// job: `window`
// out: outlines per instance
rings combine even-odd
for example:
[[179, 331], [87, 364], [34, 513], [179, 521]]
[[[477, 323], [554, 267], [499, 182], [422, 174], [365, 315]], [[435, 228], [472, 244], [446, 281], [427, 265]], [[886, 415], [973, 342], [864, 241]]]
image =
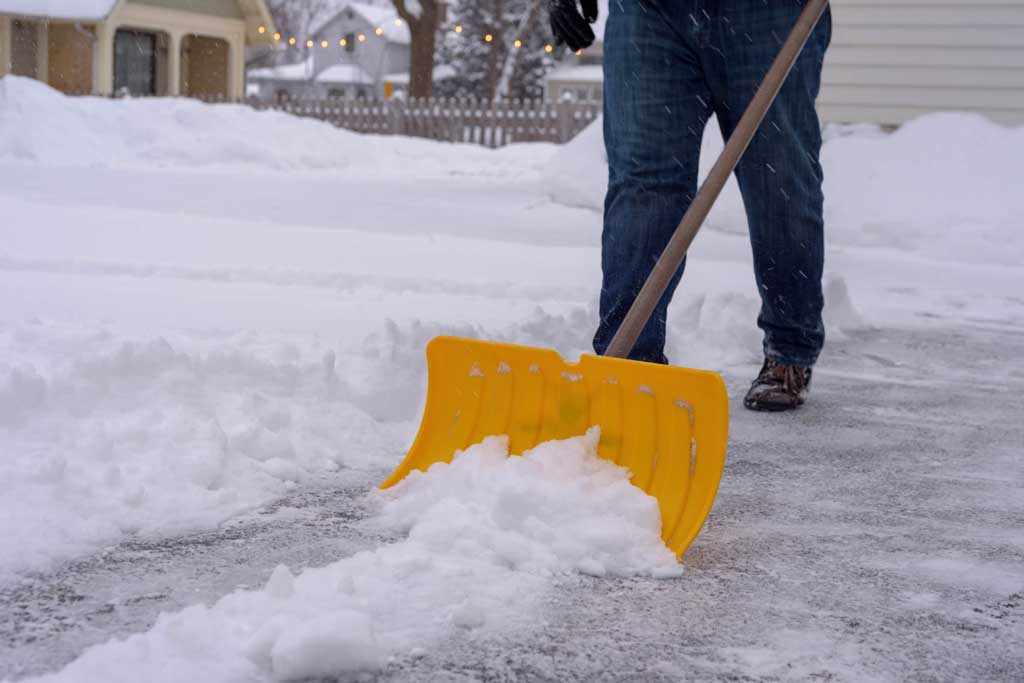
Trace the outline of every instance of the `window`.
[[345, 37], [346, 46], [345, 44], [346, 53], [347, 52], [351, 53], [355, 51], [356, 45], [356, 37], [354, 33], [347, 33]]
[[39, 29], [37, 23], [15, 20], [11, 24], [11, 58], [10, 69], [13, 74], [33, 78], [46, 77], [38, 73], [39, 67], [38, 59], [39, 53]]
[[120, 29], [115, 33], [114, 50], [114, 92], [126, 92], [136, 96], [157, 95], [156, 80], [157, 43], [155, 34], [137, 31]]
[[346, 90], [343, 88], [330, 88], [328, 91], [328, 97], [332, 99], [344, 99], [346, 95]]

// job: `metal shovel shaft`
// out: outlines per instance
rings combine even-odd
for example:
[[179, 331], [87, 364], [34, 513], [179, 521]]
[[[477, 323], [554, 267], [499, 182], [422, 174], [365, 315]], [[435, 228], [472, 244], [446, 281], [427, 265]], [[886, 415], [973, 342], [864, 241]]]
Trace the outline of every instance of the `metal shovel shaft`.
[[809, 0], [776, 58], [711, 170], [620, 326], [604, 355], [619, 358], [627, 358], [682, 262], [692, 242], [752, 139], [828, 5], [828, 0]]

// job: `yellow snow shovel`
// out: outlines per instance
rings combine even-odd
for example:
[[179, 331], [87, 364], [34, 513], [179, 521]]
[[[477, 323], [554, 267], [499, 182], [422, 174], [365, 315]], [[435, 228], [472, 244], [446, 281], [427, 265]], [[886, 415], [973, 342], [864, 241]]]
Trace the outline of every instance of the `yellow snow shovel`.
[[402, 464], [381, 486], [386, 489], [402, 480], [412, 470], [425, 470], [436, 462], [450, 462], [455, 453], [491, 435], [509, 435], [511, 452], [518, 454], [548, 440], [578, 436], [594, 425], [600, 426], [599, 456], [629, 468], [634, 484], [658, 500], [662, 519], [662, 539], [680, 557], [699, 532], [711, 508], [724, 467], [728, 428], [728, 398], [721, 376], [711, 372], [625, 360], [727, 180], [740, 159], [826, 7], [828, 0], [810, 0], [721, 154], [641, 290], [604, 356], [584, 355], [578, 363], [568, 363], [551, 350], [451, 337], [437, 337], [427, 345], [428, 386], [425, 412], [417, 438]]

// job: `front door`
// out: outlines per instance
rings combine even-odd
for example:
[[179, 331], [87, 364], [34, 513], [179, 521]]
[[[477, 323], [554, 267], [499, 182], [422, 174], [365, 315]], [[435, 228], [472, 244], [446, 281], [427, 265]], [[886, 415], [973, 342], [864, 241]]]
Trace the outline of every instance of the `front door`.
[[145, 96], [156, 95], [156, 77], [157, 45], [156, 36], [151, 33], [123, 29], [116, 32], [114, 47], [114, 93], [126, 92], [134, 96]]

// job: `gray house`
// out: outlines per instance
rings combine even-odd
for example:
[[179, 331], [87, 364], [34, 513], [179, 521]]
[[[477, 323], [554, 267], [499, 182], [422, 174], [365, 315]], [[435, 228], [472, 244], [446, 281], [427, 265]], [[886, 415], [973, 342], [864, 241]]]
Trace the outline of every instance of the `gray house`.
[[[818, 107], [823, 122], [862, 122], [897, 125], [925, 113], [950, 110], [980, 113], [999, 123], [1024, 125], [1024, 5], [1024, 0], [1001, 0], [997, 2], [953, 2], [949, 0], [832, 0], [833, 38], [826, 58]], [[601, 68], [603, 22], [595, 27], [599, 41], [579, 56], [570, 55], [547, 76], [546, 96], [550, 101], [601, 99], [603, 78]], [[601, 0], [601, 16], [607, 16], [607, 1]]]
[[352, 2], [343, 6], [340, 11], [322, 25], [306, 40], [307, 60], [297, 64], [251, 70], [248, 75], [249, 93], [263, 99], [280, 99], [292, 97], [334, 98], [338, 99], [381, 98], [406, 87], [410, 62], [410, 34], [408, 26], [398, 16], [393, 8]]

